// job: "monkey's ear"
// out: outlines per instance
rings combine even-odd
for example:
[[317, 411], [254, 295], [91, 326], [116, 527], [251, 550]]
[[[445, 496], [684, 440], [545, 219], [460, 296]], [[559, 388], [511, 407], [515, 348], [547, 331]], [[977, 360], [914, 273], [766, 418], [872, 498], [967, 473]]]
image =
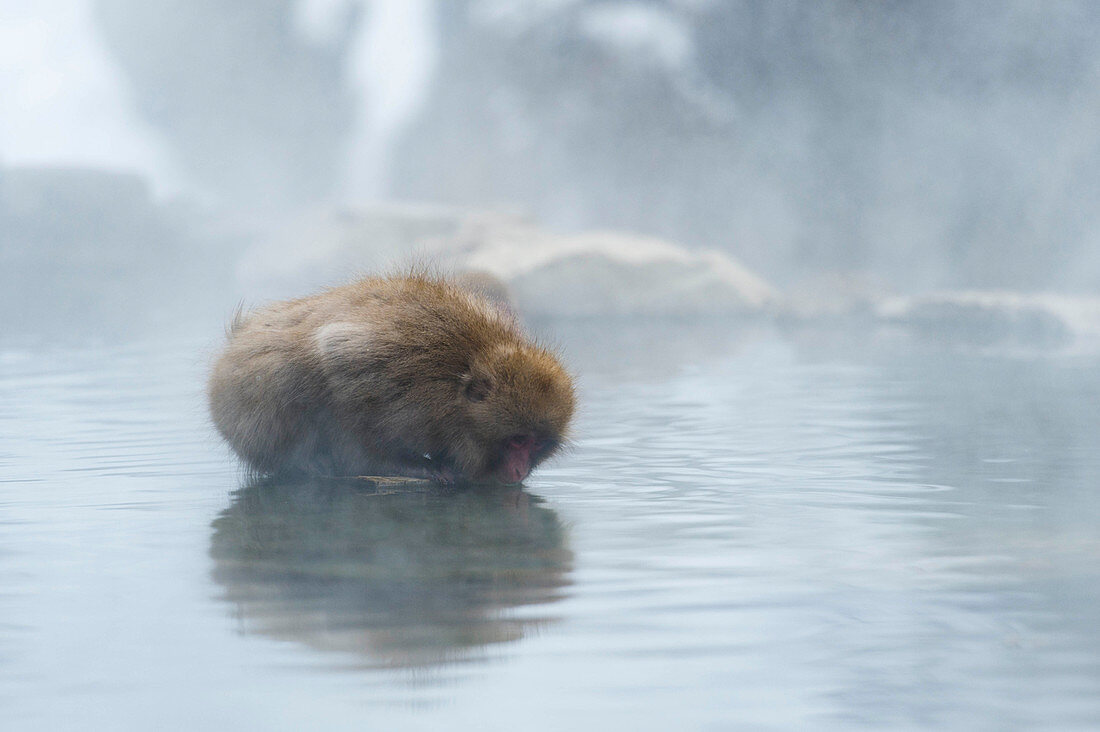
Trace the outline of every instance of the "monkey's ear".
[[466, 375], [463, 380], [464, 384], [463, 389], [464, 396], [471, 402], [481, 402], [487, 397], [493, 387], [490, 380], [484, 377], [474, 377], [471, 375]]

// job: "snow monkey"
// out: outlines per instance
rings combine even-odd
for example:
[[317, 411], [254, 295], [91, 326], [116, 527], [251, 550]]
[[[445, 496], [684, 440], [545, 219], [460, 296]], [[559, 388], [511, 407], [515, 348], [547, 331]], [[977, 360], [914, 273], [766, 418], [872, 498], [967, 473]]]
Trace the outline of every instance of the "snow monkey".
[[217, 429], [243, 461], [256, 472], [337, 475], [401, 475], [433, 478], [444, 483], [459, 481], [518, 483], [562, 445], [575, 405], [573, 380], [553, 353], [526, 338], [510, 311], [445, 278], [414, 273], [389, 277], [370, 277], [305, 298], [276, 303], [234, 319], [225, 348], [214, 367], [207, 387], [212, 416]]

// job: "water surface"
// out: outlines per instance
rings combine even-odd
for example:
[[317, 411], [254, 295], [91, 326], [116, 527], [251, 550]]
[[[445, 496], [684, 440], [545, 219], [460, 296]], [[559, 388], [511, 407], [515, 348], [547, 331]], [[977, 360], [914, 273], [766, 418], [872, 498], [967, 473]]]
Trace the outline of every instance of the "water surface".
[[348, 481], [247, 482], [206, 423], [201, 381], [214, 339], [149, 339], [125, 345], [4, 344], [0, 351], [0, 705], [10, 728], [501, 729], [621, 728], [625, 729], [1089, 727], [1100, 726], [1100, 414], [1100, 362], [1092, 356], [987, 352], [895, 340], [698, 328], [624, 328], [610, 335], [562, 326], [559, 337], [581, 377], [582, 405], [574, 450], [518, 488], [483, 491], [398, 490]]

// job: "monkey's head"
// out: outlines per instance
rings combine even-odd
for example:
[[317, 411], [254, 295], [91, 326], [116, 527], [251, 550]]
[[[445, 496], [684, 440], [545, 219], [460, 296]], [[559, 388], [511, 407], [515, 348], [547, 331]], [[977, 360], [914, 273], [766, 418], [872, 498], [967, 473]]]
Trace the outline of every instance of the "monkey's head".
[[465, 448], [454, 456], [461, 470], [474, 480], [492, 480], [512, 484], [523, 481], [537, 465], [557, 451], [561, 446], [574, 410], [575, 400], [572, 379], [555, 357], [544, 349], [530, 345], [509, 343], [499, 345], [474, 359], [460, 383], [460, 397], [469, 427]]

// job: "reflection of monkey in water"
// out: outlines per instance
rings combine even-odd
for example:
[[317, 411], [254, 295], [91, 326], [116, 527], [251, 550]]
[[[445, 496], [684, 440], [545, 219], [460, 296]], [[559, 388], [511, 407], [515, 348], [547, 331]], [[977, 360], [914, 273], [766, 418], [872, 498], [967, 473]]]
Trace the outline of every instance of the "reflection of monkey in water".
[[[374, 662], [394, 666], [422, 666], [479, 657], [487, 645], [516, 641], [553, 620], [548, 604], [562, 598], [573, 562], [566, 531], [559, 518], [542, 500], [518, 487], [486, 486], [476, 490], [421, 488], [352, 479], [309, 479], [298, 482], [265, 481], [244, 486], [213, 524], [210, 553], [214, 561], [213, 577], [248, 631], [303, 643], [313, 648], [362, 652]], [[534, 604], [547, 609], [516, 614], [513, 609]]]
[[299, 472], [343, 475], [391, 473], [434, 477], [445, 482], [467, 479], [518, 483], [559, 448], [575, 407], [572, 380], [552, 353], [525, 339], [509, 312], [443, 279], [416, 274], [387, 278], [369, 278], [306, 298], [274, 304], [235, 321], [227, 345], [208, 382], [211, 410], [217, 428], [241, 458], [259, 472]]

